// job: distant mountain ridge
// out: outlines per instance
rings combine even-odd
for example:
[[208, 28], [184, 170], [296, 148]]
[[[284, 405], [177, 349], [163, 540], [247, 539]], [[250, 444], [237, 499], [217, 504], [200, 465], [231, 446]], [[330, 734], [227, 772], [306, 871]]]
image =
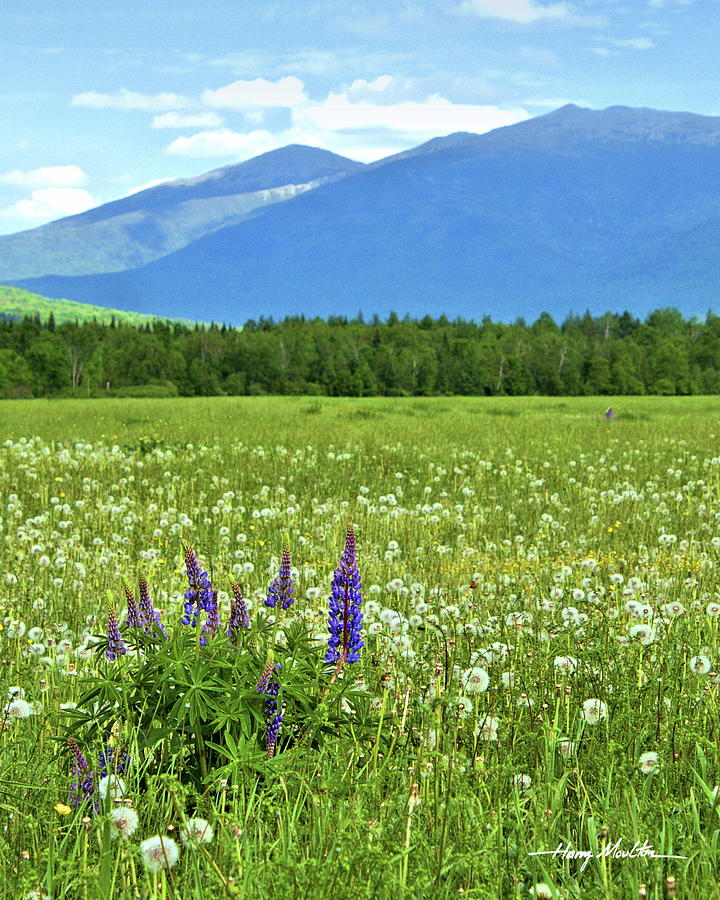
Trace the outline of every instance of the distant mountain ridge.
[[194, 240], [228, 225], [236, 224], [260, 207], [283, 201], [333, 179], [364, 168], [361, 164], [325, 150], [298, 145], [290, 145], [238, 164], [223, 167], [196, 177], [163, 183], [82, 213], [37, 228], [0, 238], [0, 282], [50, 274], [71, 275], [118, 271], [139, 266], [179, 249]]
[[678, 306], [686, 316], [705, 312], [720, 296], [720, 118], [624, 107], [596, 111], [569, 105], [551, 113], [481, 135], [456, 133], [367, 166], [353, 164], [302, 193], [260, 208], [142, 266], [114, 273], [12, 280], [42, 293], [170, 316], [189, 316], [201, 305], [204, 318], [238, 324], [258, 316], [366, 314], [456, 315], [477, 320], [486, 315], [496, 319], [534, 318], [543, 310], [561, 320], [570, 311], [628, 310], [640, 316], [662, 305]]

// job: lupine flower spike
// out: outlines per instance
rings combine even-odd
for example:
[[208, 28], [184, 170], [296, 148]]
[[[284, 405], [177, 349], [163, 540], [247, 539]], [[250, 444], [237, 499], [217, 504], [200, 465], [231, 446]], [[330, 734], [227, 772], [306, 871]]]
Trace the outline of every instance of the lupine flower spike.
[[213, 599], [213, 591], [208, 573], [201, 569], [193, 548], [183, 541], [183, 549], [189, 586], [185, 593], [184, 614], [182, 618], [182, 624], [196, 626], [201, 611], [209, 612]]
[[220, 625], [219, 610], [216, 591], [212, 591], [212, 597], [209, 603], [207, 618], [203, 625], [199, 643], [204, 646], [207, 644], [206, 635], [212, 636], [216, 633]]
[[160, 613], [154, 607], [150, 598], [147, 580], [143, 576], [139, 580], [139, 607], [143, 626], [146, 632], [151, 633], [154, 625], [162, 634], [166, 634], [165, 630], [160, 621]]
[[243, 597], [240, 585], [235, 582], [231, 582], [231, 587], [233, 594], [231, 601], [229, 622], [226, 634], [232, 644], [236, 643], [239, 629], [250, 629], [251, 623], [247, 604]]
[[108, 614], [108, 644], [105, 652], [108, 660], [112, 662], [116, 661], [119, 656], [123, 655], [127, 652], [126, 647], [119, 629], [119, 625], [117, 616], [114, 610], [110, 610]]
[[280, 692], [280, 684], [274, 681], [269, 683], [266, 693], [267, 697], [265, 710], [266, 726], [266, 750], [268, 759], [274, 755], [283, 717], [283, 710], [279, 694]]
[[291, 552], [289, 547], [286, 543], [283, 547], [279, 574], [273, 581], [269, 588], [265, 602], [265, 606], [274, 608], [279, 607], [284, 610], [288, 609], [294, 601], [294, 589], [291, 571], [292, 564], [291, 559]]
[[357, 547], [353, 526], [350, 522], [347, 527], [345, 548], [333, 578], [329, 606], [328, 630], [330, 634], [326, 656], [326, 663], [336, 663], [340, 666], [346, 662], [351, 663], [358, 661], [360, 657], [360, 651], [364, 645], [362, 638], [362, 613], [360, 609], [362, 585], [357, 565]]
[[94, 793], [94, 785], [93, 774], [89, 767], [87, 762], [77, 743], [73, 738], [68, 738], [68, 745], [72, 755], [72, 763], [71, 772], [75, 780], [72, 784], [70, 790], [70, 800], [73, 805], [77, 805], [80, 801], [89, 797]]
[[131, 585], [127, 579], [123, 576], [122, 582], [127, 604], [127, 617], [125, 623], [126, 627], [134, 627], [138, 628], [142, 627], [142, 619]]

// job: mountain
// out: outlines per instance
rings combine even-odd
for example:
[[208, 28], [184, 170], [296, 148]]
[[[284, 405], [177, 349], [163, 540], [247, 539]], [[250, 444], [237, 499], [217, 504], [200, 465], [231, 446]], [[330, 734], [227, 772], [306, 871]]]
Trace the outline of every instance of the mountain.
[[686, 315], [704, 313], [720, 296], [720, 261], [715, 250], [720, 239], [720, 118], [620, 107], [597, 111], [572, 106], [482, 135], [456, 134], [331, 180], [293, 198], [258, 209], [242, 221], [214, 231], [146, 265], [122, 272], [71, 278], [51, 277], [21, 281], [21, 285], [46, 293], [171, 316], [191, 316], [201, 307], [205, 319], [237, 323], [263, 316], [314, 315], [405, 313], [507, 319], [536, 316], [543, 310], [560, 319], [570, 311], [630, 310], [638, 316], [665, 304], [679, 307]]
[[299, 145], [290, 145], [239, 164], [224, 167], [197, 177], [167, 182], [90, 210], [37, 228], [0, 238], [0, 280], [14, 280], [48, 274], [73, 275], [116, 271], [139, 266], [180, 248], [194, 240], [220, 228], [242, 221], [256, 209], [285, 200], [333, 179], [364, 168], [361, 164], [321, 149]]
[[[68, 322], [86, 322], [95, 321], [102, 324], [109, 324], [113, 319], [117, 322], [136, 326], [148, 324], [156, 321], [158, 317], [135, 312], [121, 311], [63, 299], [52, 299], [16, 288], [0, 285], [0, 319], [22, 319], [26, 317], [38, 317], [44, 322], [48, 320], [51, 314], [57, 324]], [[195, 325], [190, 320], [175, 320], [187, 325]]]

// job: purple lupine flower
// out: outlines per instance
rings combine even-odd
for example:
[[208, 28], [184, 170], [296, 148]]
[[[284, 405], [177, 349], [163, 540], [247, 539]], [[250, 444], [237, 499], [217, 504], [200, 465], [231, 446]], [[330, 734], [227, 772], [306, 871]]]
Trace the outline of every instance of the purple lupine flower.
[[257, 693], [266, 693], [272, 675], [275, 669], [275, 663], [271, 660], [266, 663], [259, 681], [256, 686]]
[[124, 655], [127, 652], [126, 647], [119, 629], [119, 625], [116, 613], [111, 609], [108, 614], [108, 642], [106, 650], [106, 656], [108, 660], [112, 662], [117, 660], [118, 656]]
[[104, 777], [110, 774], [121, 775], [125, 773], [127, 769], [128, 757], [127, 749], [123, 749], [116, 755], [114, 747], [108, 747], [99, 753], [99, 764], [98, 773], [100, 777]]
[[207, 614], [207, 617], [203, 625], [199, 643], [204, 646], [207, 644], [206, 635], [213, 636], [217, 631], [220, 625], [219, 610], [216, 591], [212, 591], [212, 597]]
[[268, 682], [265, 689], [266, 700], [264, 713], [266, 725], [265, 743], [268, 757], [272, 757], [274, 754], [283, 717], [283, 710], [279, 696], [280, 692], [280, 686], [279, 682], [273, 680]]
[[135, 599], [134, 593], [128, 580], [123, 577], [122, 582], [127, 604], [127, 616], [125, 624], [126, 627], [142, 627], [142, 618]]
[[293, 581], [291, 573], [291, 552], [289, 546], [283, 546], [280, 569], [278, 575], [273, 581], [269, 588], [265, 602], [265, 606], [274, 608], [278, 606], [284, 610], [288, 609], [294, 601], [294, 590]]
[[88, 765], [87, 761], [81, 751], [77, 743], [73, 738], [69, 738], [68, 743], [73, 759], [71, 770], [72, 775], [75, 780], [71, 785], [70, 792], [70, 798], [72, 805], [76, 805], [84, 799], [90, 798], [94, 791], [94, 783], [93, 774]]
[[233, 597], [231, 601], [230, 616], [226, 634], [232, 643], [236, 642], [239, 629], [250, 629], [251, 623], [247, 604], [243, 597], [240, 585], [232, 581], [231, 586]]
[[360, 651], [364, 645], [362, 638], [362, 613], [360, 609], [362, 585], [356, 559], [357, 549], [352, 522], [347, 527], [345, 548], [333, 577], [329, 607], [328, 631], [330, 633], [326, 655], [326, 663], [353, 663], [360, 659]]
[[160, 620], [160, 614], [153, 606], [149, 593], [149, 589], [147, 581], [143, 576], [139, 580], [139, 605], [143, 628], [147, 633], [151, 633], [154, 625], [162, 634], [166, 634], [165, 630]]
[[603, 417], [607, 420], [609, 420], [613, 418], [615, 413], [613, 407], [609, 407], [606, 411]]
[[196, 627], [201, 610], [209, 612], [209, 608], [212, 603], [213, 591], [208, 573], [202, 570], [192, 547], [183, 542], [183, 546], [186, 569], [189, 582], [189, 586], [185, 593], [184, 614], [181, 621], [183, 625], [190, 625]]

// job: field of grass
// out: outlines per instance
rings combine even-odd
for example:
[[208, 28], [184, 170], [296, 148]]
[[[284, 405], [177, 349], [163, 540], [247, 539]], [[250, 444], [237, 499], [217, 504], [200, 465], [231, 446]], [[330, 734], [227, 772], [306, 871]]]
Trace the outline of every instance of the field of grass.
[[[0, 896], [11, 898], [386, 898], [718, 898], [720, 621], [720, 398], [325, 399], [240, 397], [160, 400], [0, 401], [0, 653], [6, 697], [0, 743]], [[350, 519], [356, 528], [364, 612], [362, 658], [341, 670], [324, 665], [328, 597]], [[228, 689], [208, 676], [191, 690], [212, 699], [195, 707], [192, 729], [151, 713], [168, 687], [150, 674], [168, 646], [186, 654], [189, 672], [238, 672], [259, 659], [251, 678]], [[266, 734], [252, 726], [240, 753], [233, 724], [217, 725], [224, 711], [245, 703], [259, 722], [264, 712], [253, 685], [267, 656], [284, 660], [277, 676], [286, 710], [274, 756], [265, 751]], [[193, 545], [219, 596], [221, 629], [201, 647], [192, 628], [180, 625], [186, 588], [182, 539]], [[135, 584], [144, 575], [168, 635], [151, 642], [125, 626], [122, 575]], [[276, 621], [263, 602], [279, 567], [284, 535], [292, 552], [295, 603]], [[122, 796], [98, 801], [99, 751], [128, 752]], [[253, 626], [237, 647], [225, 637], [233, 580], [242, 584]], [[66, 739], [72, 728], [93, 775], [91, 797], [70, 802], [73, 758]], [[111, 663], [104, 652], [108, 605], [114, 605], [130, 652]], [[210, 842], [180, 840], [190, 819], [208, 821]], [[153, 872], [141, 843], [162, 836], [166, 851]], [[103, 687], [93, 703], [81, 700], [96, 676]], [[220, 737], [206, 747], [198, 737], [207, 725]], [[127, 838], [116, 826], [122, 809], [130, 812]], [[180, 665], [168, 664], [168, 681], [179, 680]], [[298, 671], [309, 684], [306, 704]]]

